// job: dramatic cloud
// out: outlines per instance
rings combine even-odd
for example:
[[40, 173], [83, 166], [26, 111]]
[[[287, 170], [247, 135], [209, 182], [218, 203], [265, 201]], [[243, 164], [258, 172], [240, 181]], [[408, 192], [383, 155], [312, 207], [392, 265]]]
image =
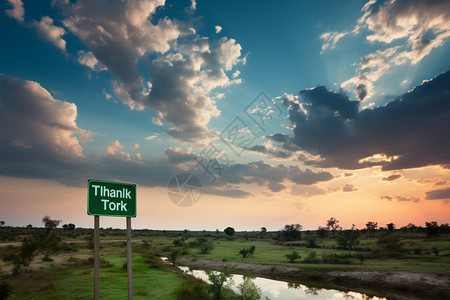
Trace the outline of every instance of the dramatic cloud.
[[263, 154], [268, 156], [271, 157], [279, 159], [286, 159], [291, 157], [292, 156], [292, 152], [278, 149], [270, 148], [263, 145], [256, 145], [251, 147], [247, 147], [244, 149], [251, 151]]
[[230, 165], [229, 170], [223, 173], [217, 182], [219, 184], [239, 184], [246, 183], [250, 184], [255, 183], [261, 186], [266, 186], [273, 192], [279, 192], [287, 187], [283, 185], [283, 181], [287, 180], [298, 185], [312, 185], [319, 182], [332, 180], [335, 177], [330, 173], [325, 171], [315, 172], [309, 169], [302, 170], [297, 166], [286, 166], [281, 164], [276, 166], [269, 165], [261, 161], [257, 162], [251, 162], [247, 164], [236, 164]]
[[5, 10], [5, 13], [10, 17], [16, 20], [21, 23], [25, 22], [24, 21], [24, 13], [25, 15], [24, 5], [22, 0], [8, 0], [8, 3], [13, 7]]
[[[82, 65], [84, 65], [90, 68], [91, 70], [96, 71], [101, 71], [106, 70], [106, 68], [100, 64], [92, 52], [79, 51], [78, 54], [78, 62]], [[109, 97], [111, 97], [110, 94]], [[106, 92], [105, 95], [106, 97]]]
[[365, 38], [379, 48], [387, 45], [387, 49], [380, 49], [364, 57], [356, 71], [356, 75], [343, 83], [341, 87], [348, 88], [353, 86], [358, 97], [361, 101], [372, 96], [375, 82], [383, 76], [389, 68], [407, 63], [414, 64], [418, 63], [434, 49], [443, 45], [450, 35], [450, 2], [446, 0], [396, 0], [392, 1], [384, 1], [381, 5], [374, 1], [370, 1], [362, 8], [363, 15], [358, 21], [352, 32], [327, 32], [320, 35], [323, 41], [322, 52], [327, 49], [332, 49], [341, 38], [351, 33], [356, 34], [364, 32], [360, 29], [366, 28], [369, 33]]
[[383, 181], [394, 181], [402, 177], [401, 176], [400, 174], [394, 174], [392, 175], [391, 175], [387, 177], [382, 178]]
[[[0, 75], [0, 127], [4, 129], [0, 133], [1, 165], [2, 173], [6, 175], [33, 176], [34, 172], [45, 173], [52, 168], [61, 169], [74, 167], [84, 158], [83, 151], [79, 139], [89, 140], [89, 132], [78, 127], [76, 123], [77, 109], [75, 104], [54, 99], [46, 89], [36, 82], [24, 80], [10, 76]], [[11, 174], [15, 172], [22, 174]]]
[[193, 152], [191, 148], [184, 148], [184, 149], [176, 147], [172, 147], [165, 149], [164, 152], [167, 156], [170, 162], [176, 165], [179, 165], [187, 163], [197, 163], [198, 161], [199, 156]]
[[449, 199], [450, 199], [450, 188], [446, 188], [446, 189], [435, 190], [427, 192], [426, 193], [426, 199], [429, 200]]
[[53, 21], [50, 17], [46, 16], [41, 18], [41, 22], [33, 21], [33, 25], [41, 36], [65, 52], [66, 50], [66, 41], [61, 37], [65, 34], [65, 30], [61, 27], [53, 25]]
[[286, 145], [285, 149], [290, 148], [292, 143], [311, 154], [320, 155], [320, 159], [308, 163], [323, 167], [337, 167], [345, 169], [356, 169], [379, 165], [385, 170], [394, 170], [419, 167], [430, 165], [445, 165], [449, 163], [450, 135], [450, 72], [446, 72], [426, 82], [382, 107], [358, 111], [359, 102], [350, 100], [345, 94], [332, 92], [323, 87], [318, 87], [300, 92], [302, 102], [286, 100], [290, 120], [294, 126], [292, 138], [279, 134], [270, 138]]
[[[241, 47], [235, 40], [224, 37], [218, 41], [211, 41], [207, 38], [200, 37], [190, 25], [184, 22], [166, 18], [152, 20], [157, 8], [164, 5], [164, 0], [146, 1], [117, 1], [113, 3], [102, 1], [86, 1], [82, 0], [72, 4], [63, 5], [63, 11], [67, 12], [68, 17], [62, 22], [74, 34], [80, 38], [89, 49], [92, 56], [112, 73], [117, 80], [113, 82], [113, 91], [118, 98], [132, 109], [152, 108], [155, 112], [153, 122], [162, 126], [164, 120], [170, 127], [167, 134], [179, 141], [203, 146], [216, 137], [216, 133], [208, 129], [207, 125], [211, 118], [220, 115], [214, 101], [209, 95], [212, 89], [240, 83], [240, 78], [231, 78], [232, 68], [241, 61]], [[141, 73], [139, 68], [140, 62], [146, 62], [148, 74]], [[94, 66], [95, 61], [89, 55], [84, 64]], [[191, 8], [195, 8], [194, 0]]]

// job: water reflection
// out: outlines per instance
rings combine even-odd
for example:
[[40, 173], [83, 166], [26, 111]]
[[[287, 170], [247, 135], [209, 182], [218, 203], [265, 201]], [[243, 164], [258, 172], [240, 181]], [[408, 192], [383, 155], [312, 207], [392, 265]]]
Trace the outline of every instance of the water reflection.
[[[338, 299], [355, 300], [387, 300], [386, 298], [372, 297], [356, 292], [346, 292], [330, 289], [325, 289], [310, 287], [297, 283], [278, 281], [259, 277], [255, 277], [252, 281], [262, 289], [261, 299], [265, 299], [266, 296], [272, 300], [281, 299], [295, 299], [332, 300]], [[204, 270], [192, 270], [188, 267], [182, 266], [178, 267], [184, 272], [209, 283], [208, 276]], [[236, 292], [238, 292], [236, 286], [244, 281], [244, 275], [234, 274], [233, 273], [232, 278], [235, 284], [231, 288]]]

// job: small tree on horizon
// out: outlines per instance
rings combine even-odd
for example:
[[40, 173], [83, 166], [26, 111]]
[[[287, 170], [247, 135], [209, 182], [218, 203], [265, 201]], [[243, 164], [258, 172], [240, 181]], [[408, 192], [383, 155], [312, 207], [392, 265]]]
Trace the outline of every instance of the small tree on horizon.
[[232, 237], [234, 235], [235, 231], [236, 230], [232, 227], [227, 227], [224, 231], [224, 233], [228, 235], [230, 237]]
[[369, 221], [366, 225], [366, 227], [369, 232], [371, 236], [374, 236], [374, 233], [378, 226], [378, 223], [376, 222]]
[[282, 231], [282, 235], [284, 240], [287, 241], [292, 241], [299, 240], [301, 239], [301, 235], [302, 225], [298, 224], [287, 224]]
[[61, 222], [61, 220], [53, 220], [48, 216], [44, 216], [42, 220], [46, 229], [47, 229], [47, 233], [49, 233], [51, 229], [58, 227]]
[[328, 229], [332, 231], [333, 235], [334, 237], [335, 235], [335, 231], [343, 228], [339, 225], [339, 220], [333, 217], [332, 217], [328, 220], [326, 225]]
[[395, 229], [395, 227], [396, 227], [394, 223], [390, 223], [386, 224], [387, 229], [392, 233]]

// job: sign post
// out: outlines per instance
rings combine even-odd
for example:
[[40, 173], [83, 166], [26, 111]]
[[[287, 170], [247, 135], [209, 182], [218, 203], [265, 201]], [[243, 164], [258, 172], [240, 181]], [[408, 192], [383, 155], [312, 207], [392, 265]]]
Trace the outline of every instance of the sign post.
[[99, 255], [99, 220], [100, 216], [111, 216], [126, 217], [127, 237], [127, 258], [128, 300], [133, 299], [132, 268], [132, 246], [131, 223], [131, 217], [136, 217], [136, 184], [109, 182], [89, 179], [88, 182], [88, 206], [87, 211], [88, 215], [94, 215], [94, 299], [99, 300], [99, 268], [100, 264]]

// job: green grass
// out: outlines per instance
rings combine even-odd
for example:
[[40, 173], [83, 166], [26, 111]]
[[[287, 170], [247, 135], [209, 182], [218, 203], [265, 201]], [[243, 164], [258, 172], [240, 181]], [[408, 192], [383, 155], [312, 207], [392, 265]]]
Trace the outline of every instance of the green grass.
[[[199, 248], [189, 248], [191, 257], [217, 260], [238, 261], [301, 267], [308, 274], [322, 274], [327, 271], [353, 269], [386, 270], [399, 270], [421, 272], [429, 272], [450, 275], [450, 235], [443, 235], [428, 239], [424, 234], [399, 234], [400, 238], [404, 248], [409, 250], [399, 257], [386, 259], [369, 258], [371, 251], [354, 251], [337, 249], [336, 239], [331, 236], [325, 239], [318, 239], [317, 244], [322, 248], [307, 248], [304, 234], [303, 240], [292, 243], [297, 245], [285, 245], [268, 240], [252, 239], [241, 239], [229, 240], [225, 238], [214, 240], [214, 247], [210, 254], [199, 254]], [[87, 243], [74, 243], [70, 246], [76, 248], [77, 252], [63, 253], [53, 256], [54, 262], [42, 262], [42, 257], [37, 257], [29, 268], [24, 268], [22, 273], [16, 277], [7, 276], [13, 290], [11, 299], [89, 299], [93, 297], [93, 265], [86, 260], [92, 256], [92, 250], [87, 249]], [[133, 283], [135, 299], [175, 299], [174, 291], [180, 290], [180, 287], [192, 284], [188, 279], [179, 276], [178, 272], [169, 268], [151, 268], [147, 259], [143, 244], [133, 242]], [[123, 268], [126, 258], [125, 236], [115, 235], [101, 237], [101, 258], [109, 262], [100, 269], [100, 299], [127, 299], [127, 273]], [[144, 240], [149, 242], [153, 251], [157, 251], [159, 256], [167, 256], [163, 249], [173, 245], [174, 239], [179, 239], [180, 235], [171, 234], [164, 235], [160, 232], [153, 236], [133, 234], [133, 240]], [[325, 264], [308, 264], [301, 262], [314, 250], [318, 259], [326, 255], [335, 254], [341, 256], [348, 256], [351, 263], [347, 265]], [[369, 250], [376, 248], [377, 237], [360, 236], [358, 248]], [[256, 246], [255, 255], [244, 259], [239, 254], [240, 249]], [[12, 264], [0, 261], [0, 274], [11, 274]], [[294, 263], [289, 263], [286, 255], [296, 250], [301, 256], [300, 260]], [[439, 250], [439, 256], [429, 255], [434, 247]], [[197, 233], [185, 242], [188, 243], [203, 234]], [[0, 257], [8, 251], [6, 247], [0, 248]], [[61, 234], [62, 239], [66, 241], [74, 238]], [[421, 249], [422, 255], [412, 254], [415, 249]], [[362, 253], [366, 257], [362, 262], [357, 256]], [[212, 238], [220, 236], [208, 235]]]
[[[218, 260], [237, 261], [296, 266], [308, 268], [329, 269], [347, 269], [351, 268], [360, 269], [393, 270], [397, 270], [421, 272], [430, 272], [444, 274], [450, 274], [450, 241], [443, 239], [430, 240], [428, 239], [403, 239], [404, 247], [410, 250], [417, 248], [422, 248], [424, 254], [431, 251], [433, 247], [439, 248], [440, 256], [428, 255], [421, 255], [405, 254], [399, 258], [391, 259], [365, 258], [362, 262], [357, 256], [361, 253], [367, 257], [370, 252], [364, 252], [347, 250], [333, 249], [331, 247], [336, 245], [335, 240], [327, 239], [317, 244], [331, 248], [309, 248], [298, 246], [294, 246], [288, 247], [283, 245], [275, 244], [269, 241], [254, 240], [254, 241], [243, 240], [223, 241], [214, 241], [214, 248], [210, 254], [200, 254], [195, 250], [191, 250], [191, 257]], [[355, 256], [350, 258], [351, 264], [347, 265], [315, 264], [308, 264], [300, 262], [314, 251], [316, 252], [316, 257], [320, 259], [325, 255], [335, 254], [342, 256]], [[359, 247], [367, 249], [374, 248], [377, 240], [373, 238], [362, 238]], [[243, 258], [239, 255], [239, 251], [250, 246], [256, 246], [255, 254], [248, 258]], [[301, 259], [294, 263], [289, 263], [285, 255], [295, 250], [301, 255]]]
[[[10, 279], [13, 289], [13, 294], [10, 299], [93, 299], [93, 266], [89, 264], [74, 264], [63, 264], [53, 267], [49, 265], [41, 269], [23, 272], [20, 276]], [[173, 292], [187, 281], [176, 272], [166, 269], [150, 268], [141, 253], [133, 253], [133, 290], [135, 299], [176, 299]], [[100, 299], [127, 299], [127, 272], [123, 268], [126, 258], [125, 250], [112, 245], [103, 246], [101, 258], [107, 260], [111, 265], [100, 268]], [[87, 251], [81, 251], [77, 255], [81, 255]]]

